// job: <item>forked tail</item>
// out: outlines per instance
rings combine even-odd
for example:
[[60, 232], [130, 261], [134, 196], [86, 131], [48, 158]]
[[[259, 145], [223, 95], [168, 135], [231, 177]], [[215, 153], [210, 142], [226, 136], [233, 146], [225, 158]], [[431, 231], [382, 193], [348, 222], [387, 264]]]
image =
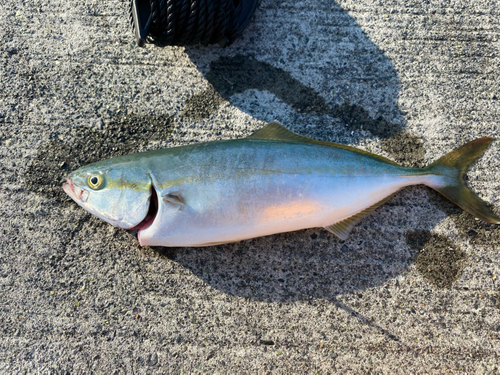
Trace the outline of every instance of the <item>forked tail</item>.
[[465, 183], [464, 177], [470, 165], [484, 153], [494, 139], [493, 138], [485, 137], [470, 142], [444, 156], [425, 168], [429, 173], [444, 177], [439, 184], [428, 184], [433, 188], [463, 209], [473, 215], [487, 222], [498, 224], [500, 223], [500, 218], [492, 212], [485, 202], [474, 193]]

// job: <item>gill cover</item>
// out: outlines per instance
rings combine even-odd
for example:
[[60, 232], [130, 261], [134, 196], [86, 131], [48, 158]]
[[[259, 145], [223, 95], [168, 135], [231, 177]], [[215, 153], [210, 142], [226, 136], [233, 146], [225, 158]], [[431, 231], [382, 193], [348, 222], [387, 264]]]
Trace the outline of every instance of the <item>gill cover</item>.
[[87, 166], [70, 174], [67, 184], [63, 184], [64, 191], [78, 204], [86, 210], [116, 227], [130, 229], [141, 223], [147, 215], [150, 203], [151, 191], [151, 178], [138, 168], [112, 168], [104, 169]]

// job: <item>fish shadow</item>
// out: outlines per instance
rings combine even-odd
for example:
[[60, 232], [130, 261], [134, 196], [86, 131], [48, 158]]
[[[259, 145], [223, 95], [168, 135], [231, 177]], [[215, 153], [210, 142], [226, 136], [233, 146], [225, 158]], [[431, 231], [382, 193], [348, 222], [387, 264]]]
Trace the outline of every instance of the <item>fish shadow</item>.
[[378, 285], [396, 277], [407, 269], [414, 259], [416, 251], [409, 247], [396, 248], [390, 238], [368, 235], [367, 232], [373, 234], [378, 230], [373, 227], [373, 220], [361, 224], [352, 238], [344, 242], [335, 238], [328, 232], [322, 229], [311, 229], [303, 231], [286, 233], [208, 248], [153, 248], [158, 252], [186, 268], [209, 285], [226, 294], [254, 300], [272, 302], [288, 302], [318, 299], [335, 300], [339, 294], [351, 293]]

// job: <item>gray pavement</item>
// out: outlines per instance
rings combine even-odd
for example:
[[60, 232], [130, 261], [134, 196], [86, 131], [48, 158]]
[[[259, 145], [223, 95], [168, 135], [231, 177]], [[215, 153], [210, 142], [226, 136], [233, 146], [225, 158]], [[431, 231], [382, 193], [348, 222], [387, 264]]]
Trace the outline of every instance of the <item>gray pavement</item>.
[[[99, 373], [470, 373], [500, 373], [500, 228], [478, 221], [425, 187], [406, 188], [356, 227], [345, 243], [322, 229], [313, 229], [207, 248], [140, 248], [134, 234], [115, 228], [91, 216], [67, 198], [60, 187], [66, 174], [79, 166], [114, 155], [204, 141], [245, 137], [273, 119], [301, 135], [355, 146], [412, 166], [423, 166], [472, 139], [483, 136], [500, 137], [500, 3], [496, 1], [354, 1], [263, 1], [245, 35], [229, 47], [136, 47], [129, 26], [126, 1], [3, 0], [0, 22], [0, 373], [94, 372]], [[500, 142], [495, 142], [468, 174], [469, 185], [500, 213]]]

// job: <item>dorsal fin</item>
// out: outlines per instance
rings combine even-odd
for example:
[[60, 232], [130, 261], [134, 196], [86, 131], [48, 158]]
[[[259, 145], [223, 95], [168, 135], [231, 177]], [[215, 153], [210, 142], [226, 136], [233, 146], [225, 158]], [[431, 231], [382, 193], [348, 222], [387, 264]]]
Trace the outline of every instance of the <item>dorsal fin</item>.
[[325, 227], [324, 228], [338, 237], [343, 241], [347, 239], [349, 234], [356, 224], [366, 217], [374, 210], [389, 200], [394, 194], [392, 194], [387, 197], [373, 205], [358, 213], [348, 218], [341, 221]]
[[298, 135], [285, 128], [279, 123], [275, 121], [272, 121], [265, 126], [248, 137], [248, 139], [270, 140], [287, 142], [306, 143], [327, 146], [355, 152], [375, 158], [394, 165], [398, 165], [397, 163], [384, 157], [352, 147], [340, 144], [329, 142], [316, 140]]
[[287, 129], [280, 124], [276, 121], [272, 121], [267, 124], [262, 128], [252, 134], [248, 138], [252, 139], [271, 140], [282, 141], [295, 142], [308, 143], [312, 143], [317, 142], [313, 140], [296, 134]]

